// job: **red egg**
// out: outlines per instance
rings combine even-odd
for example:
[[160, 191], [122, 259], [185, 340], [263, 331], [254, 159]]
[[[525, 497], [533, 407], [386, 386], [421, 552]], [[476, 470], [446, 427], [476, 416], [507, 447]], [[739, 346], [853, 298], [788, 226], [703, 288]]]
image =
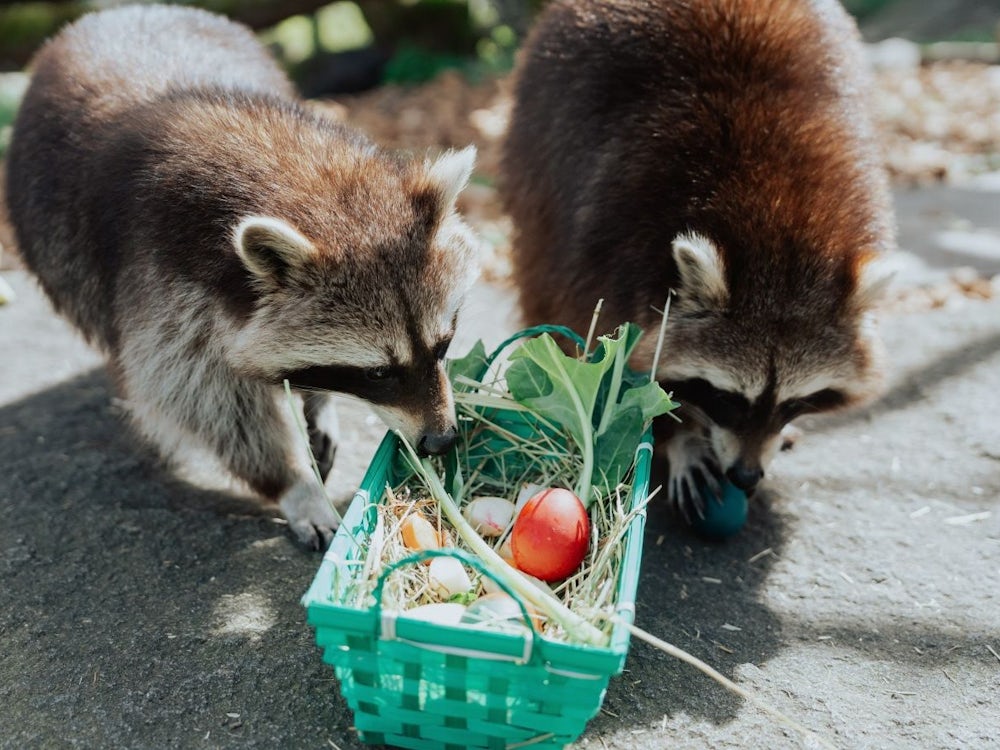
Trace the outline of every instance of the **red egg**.
[[550, 488], [540, 492], [530, 498], [516, 517], [511, 534], [511, 547], [515, 566], [520, 570], [545, 581], [554, 581], [572, 574], [580, 565], [586, 555], [589, 543], [590, 523], [586, 510], [577, 496], [568, 490], [560, 488]]

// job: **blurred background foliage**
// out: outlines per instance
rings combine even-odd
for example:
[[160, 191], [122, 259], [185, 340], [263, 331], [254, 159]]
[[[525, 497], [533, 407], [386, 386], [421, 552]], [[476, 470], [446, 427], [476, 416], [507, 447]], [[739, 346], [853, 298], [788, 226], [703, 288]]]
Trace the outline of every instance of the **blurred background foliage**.
[[[361, 92], [385, 83], [414, 84], [430, 80], [444, 69], [455, 69], [473, 81], [511, 69], [515, 50], [531, 17], [536, 13], [543, 0], [365, 0], [332, 2], [325, 0], [174, 0], [174, 4], [193, 5], [224, 14], [251, 27], [273, 50], [307, 98]], [[127, 3], [113, 0], [66, 0], [55, 2], [15, 2], [0, 0], [0, 151], [2, 155], [19, 99], [26, 85], [24, 72], [37, 48], [63, 25], [88, 12]]]
[[[180, 4], [194, 5], [227, 15], [250, 26], [271, 46], [306, 96], [315, 97], [361, 92], [387, 83], [412, 84], [427, 81], [445, 69], [455, 69], [473, 81], [510, 70], [520, 40], [545, 0], [354, 0], [180, 0]], [[921, 43], [947, 39], [996, 42], [1000, 0], [843, 0], [870, 41], [900, 35]], [[90, 11], [124, 3], [113, 0], [72, 0], [24, 2], [0, 1], [0, 155], [3, 149], [3, 128], [10, 123], [25, 84], [23, 74], [3, 75], [3, 71], [22, 71], [39, 45], [66, 23]]]
[[[364, 0], [333, 2], [326, 0], [172, 0], [179, 4], [194, 5], [231, 16], [258, 31], [266, 42], [273, 44], [294, 75], [318, 86], [323, 84], [318, 72], [333, 56], [345, 55], [354, 68], [373, 67], [356, 85], [369, 87], [382, 82], [421, 82], [445, 68], [458, 68], [474, 76], [510, 68], [517, 43], [545, 0]], [[1000, 0], [843, 0], [848, 10], [856, 16], [869, 38], [895, 34], [920, 42], [948, 39], [994, 41]], [[0, 71], [22, 69], [38, 46], [63, 24], [89, 11], [122, 4], [119, 0], [72, 0], [21, 2], [0, 0]], [[333, 84], [345, 85], [333, 77]]]
[[[359, 85], [372, 86], [382, 82], [421, 82], [445, 68], [459, 68], [473, 76], [509, 69], [518, 39], [542, 0], [365, 0], [334, 2], [318, 0], [175, 0], [175, 4], [191, 5], [222, 13], [242, 22], [259, 32], [262, 39], [272, 45], [294, 75], [321, 86], [313, 77], [334, 56], [345, 56], [353, 69], [374, 68]], [[126, 3], [109, 0], [71, 0], [59, 2], [15, 2], [0, 0], [0, 71], [22, 69], [38, 46], [66, 23], [87, 12]]]

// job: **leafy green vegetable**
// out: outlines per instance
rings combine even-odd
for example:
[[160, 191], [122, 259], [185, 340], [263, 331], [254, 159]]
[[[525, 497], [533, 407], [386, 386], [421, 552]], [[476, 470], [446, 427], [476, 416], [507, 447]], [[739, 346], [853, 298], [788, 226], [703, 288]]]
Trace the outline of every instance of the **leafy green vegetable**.
[[456, 391], [468, 391], [473, 390], [478, 386], [467, 382], [465, 380], [479, 382], [482, 378], [488, 366], [487, 354], [483, 342], [479, 339], [466, 356], [449, 360], [447, 364], [447, 371]]
[[506, 375], [507, 386], [513, 398], [547, 421], [560, 425], [576, 443], [583, 457], [583, 469], [574, 490], [587, 507], [600, 496], [608, 494], [619, 483], [630, 466], [645, 427], [651, 419], [677, 407], [656, 382], [637, 380], [627, 366], [627, 361], [641, 335], [641, 330], [632, 323], [619, 328], [615, 337], [604, 336], [599, 338], [600, 345], [588, 362], [564, 354], [551, 336], [546, 333], [526, 342], [511, 355]]

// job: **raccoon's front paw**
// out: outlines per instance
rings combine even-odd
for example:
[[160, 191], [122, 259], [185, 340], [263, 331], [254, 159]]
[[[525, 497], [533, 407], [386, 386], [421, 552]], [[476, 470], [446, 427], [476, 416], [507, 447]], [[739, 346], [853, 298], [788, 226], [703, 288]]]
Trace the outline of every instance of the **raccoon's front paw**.
[[308, 433], [311, 452], [321, 477], [325, 483], [333, 466], [337, 445], [326, 431], [311, 426]]
[[724, 477], [720, 467], [707, 443], [696, 435], [680, 434], [675, 436], [667, 445], [667, 454], [669, 466], [668, 500], [681, 512], [687, 522], [691, 524], [694, 518], [704, 518], [705, 504], [702, 488], [707, 487], [716, 497], [720, 495]]
[[290, 528], [300, 542], [308, 548], [321, 551], [327, 548], [339, 524], [339, 519], [325, 493], [313, 482], [301, 481], [294, 485], [279, 501], [279, 506], [288, 522]]

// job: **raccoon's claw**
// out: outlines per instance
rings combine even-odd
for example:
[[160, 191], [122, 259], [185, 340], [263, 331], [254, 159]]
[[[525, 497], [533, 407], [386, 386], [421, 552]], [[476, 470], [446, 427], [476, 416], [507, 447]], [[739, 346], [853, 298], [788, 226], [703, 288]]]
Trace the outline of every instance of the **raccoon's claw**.
[[325, 494], [312, 483], [303, 481], [296, 484], [279, 500], [279, 505], [291, 529], [300, 543], [311, 549], [321, 551], [327, 548], [339, 524], [339, 519]]
[[689, 470], [672, 480], [671, 485], [671, 497], [683, 515], [687, 523], [692, 524], [695, 516], [699, 519], [703, 520], [705, 516], [705, 495], [704, 488], [708, 489], [713, 499], [717, 502], [721, 491], [719, 481], [716, 477], [716, 470], [706, 467], [690, 467]]
[[310, 448], [321, 477], [325, 483], [333, 465], [337, 446], [328, 434], [322, 430], [317, 428], [309, 428], [309, 435]]
[[324, 527], [316, 526], [308, 522], [296, 523], [294, 524], [290, 522], [289, 525], [295, 535], [297, 541], [309, 550], [322, 552], [326, 550], [330, 543], [333, 537], [333, 530]]
[[713, 501], [720, 502], [722, 473], [717, 464], [710, 459], [703, 459], [700, 464], [686, 466], [683, 470], [676, 474], [672, 473], [670, 484], [670, 499], [680, 511], [687, 523], [691, 524], [696, 519], [704, 519], [706, 496], [710, 495]]
[[674, 436], [667, 444], [667, 456], [670, 474], [669, 489], [669, 499], [681, 513], [689, 524], [698, 519], [704, 519], [706, 495], [710, 495], [717, 500], [721, 494], [723, 479], [723, 473], [710, 448], [702, 436], [689, 433], [682, 433]]
[[688, 524], [694, 523], [694, 516], [704, 519], [704, 503], [699, 490], [689, 476], [683, 476], [671, 480], [671, 489], [670, 496]]
[[339, 432], [339, 426], [336, 420], [336, 411], [328, 394], [313, 392], [304, 395], [303, 412], [306, 420], [310, 451], [322, 479], [325, 482], [332, 468], [338, 444], [336, 437]]

